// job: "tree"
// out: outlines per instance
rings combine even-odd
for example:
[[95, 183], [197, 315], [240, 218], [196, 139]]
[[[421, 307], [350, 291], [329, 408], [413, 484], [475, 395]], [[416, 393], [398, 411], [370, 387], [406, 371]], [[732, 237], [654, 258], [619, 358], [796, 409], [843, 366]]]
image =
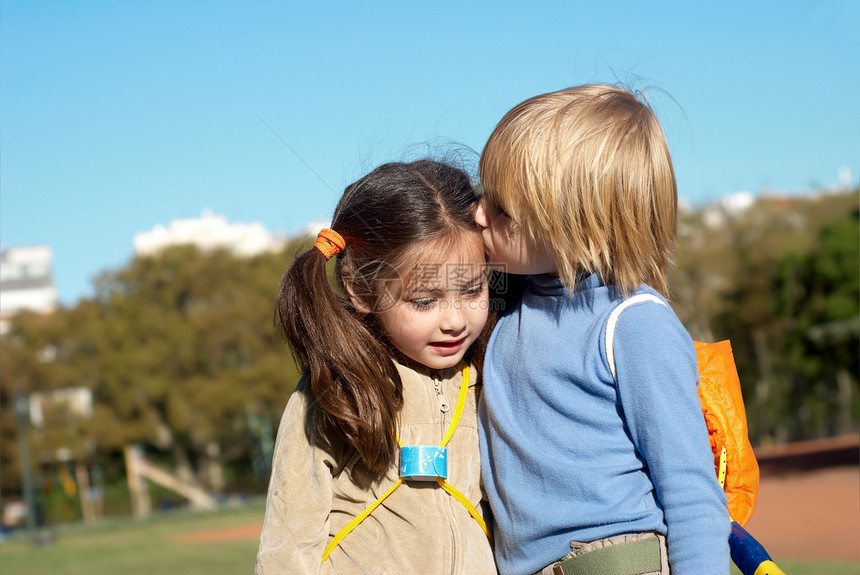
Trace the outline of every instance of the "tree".
[[[734, 211], [711, 206], [683, 214], [679, 225], [678, 265], [672, 277], [675, 309], [694, 337], [709, 340], [731, 339], [747, 405], [747, 413], [754, 442], [777, 442], [814, 437], [835, 431], [824, 422], [832, 419], [826, 405], [850, 403], [850, 374], [856, 374], [857, 345], [845, 339], [838, 357], [822, 350], [810, 335], [832, 322], [856, 320], [857, 245], [856, 216], [858, 195], [856, 190], [849, 193], [811, 197], [761, 197], [745, 210]], [[850, 427], [850, 417], [842, 413], [842, 430]], [[833, 392], [834, 369], [839, 375], [838, 392]]]
[[[299, 241], [283, 252], [242, 259], [223, 251], [203, 252], [189, 246], [172, 247], [155, 256], [136, 258], [123, 268], [105, 273], [97, 282], [96, 297], [47, 316], [24, 314], [15, 318], [11, 334], [0, 339], [3, 361], [0, 389], [4, 401], [19, 390], [28, 393], [83, 386], [93, 393], [93, 416], [42, 429], [37, 438], [39, 449], [49, 452], [64, 444], [75, 445], [75, 460], [92, 458], [95, 453], [117, 455], [127, 443], [141, 443], [185, 480], [219, 491], [233, 478], [249, 489], [240, 472], [225, 474], [224, 464], [241, 462], [236, 469], [251, 469], [252, 445], [259, 445], [261, 432], [271, 433], [297, 380], [298, 372], [275, 327], [275, 298], [279, 281]], [[2, 456], [11, 463], [17, 450], [4, 436]], [[9, 412], [3, 411], [0, 423], [4, 430], [12, 428]], [[4, 484], [16, 484], [4, 465]], [[49, 349], [54, 361], [39, 361]]]
[[860, 262], [860, 227], [857, 209], [824, 225], [818, 232], [815, 247], [807, 254], [788, 253], [780, 262], [775, 280], [776, 287], [775, 312], [783, 321], [783, 377], [793, 382], [790, 398], [800, 416], [799, 422], [815, 429], [818, 436], [851, 432], [851, 420], [858, 411], [857, 398], [858, 349], [860, 345]]

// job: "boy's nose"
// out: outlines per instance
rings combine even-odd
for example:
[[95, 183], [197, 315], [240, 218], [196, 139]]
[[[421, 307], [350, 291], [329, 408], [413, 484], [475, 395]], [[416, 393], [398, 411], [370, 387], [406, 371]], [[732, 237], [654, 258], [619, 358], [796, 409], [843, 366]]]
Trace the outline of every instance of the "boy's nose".
[[473, 217], [475, 221], [480, 227], [484, 228], [488, 227], [489, 223], [485, 207], [485, 199], [481, 198], [478, 202]]

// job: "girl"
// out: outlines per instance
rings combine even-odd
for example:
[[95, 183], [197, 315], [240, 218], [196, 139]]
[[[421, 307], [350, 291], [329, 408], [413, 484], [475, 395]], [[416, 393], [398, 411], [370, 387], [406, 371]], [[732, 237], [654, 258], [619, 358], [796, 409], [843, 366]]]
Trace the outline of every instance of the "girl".
[[515, 107], [498, 123], [483, 152], [479, 169], [485, 192], [476, 213], [491, 263], [512, 273], [532, 276], [518, 304], [499, 320], [488, 348], [480, 415], [482, 463], [488, 497], [497, 523], [495, 550], [500, 572], [508, 574], [550, 573], [653, 574], [729, 574], [729, 522], [725, 497], [716, 479], [707, 431], [697, 393], [698, 370], [693, 342], [667, 303], [666, 275], [674, 245], [677, 196], [673, 170], [664, 135], [651, 109], [626, 90], [606, 85], [588, 85], [537, 96]]
[[[278, 301], [279, 318], [290, 346], [305, 373], [289, 401], [280, 425], [256, 570], [257, 575], [308, 573], [366, 574], [371, 573], [496, 573], [481, 498], [476, 412], [476, 363], [481, 357], [481, 340], [489, 309], [486, 266], [479, 228], [472, 219], [475, 197], [467, 174], [444, 164], [427, 160], [383, 165], [347, 188], [335, 211], [332, 228], [321, 231], [316, 246], [298, 257], [282, 279]], [[326, 261], [335, 255], [334, 282], [341, 293], [333, 291], [326, 272]]]

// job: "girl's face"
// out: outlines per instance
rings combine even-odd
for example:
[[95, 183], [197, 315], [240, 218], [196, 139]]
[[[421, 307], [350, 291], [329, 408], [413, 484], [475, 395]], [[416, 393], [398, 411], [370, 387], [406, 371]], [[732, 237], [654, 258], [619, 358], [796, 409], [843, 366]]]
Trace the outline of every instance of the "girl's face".
[[474, 217], [475, 221], [482, 229], [482, 238], [489, 262], [493, 269], [511, 274], [530, 275], [556, 273], [557, 269], [552, 251], [546, 245], [538, 243], [524, 235], [519, 226], [515, 224], [507, 213], [483, 196], [477, 206]]
[[476, 233], [464, 232], [455, 245], [447, 252], [438, 248], [438, 242], [429, 242], [416, 247], [415, 255], [397, 279], [383, 283], [377, 296], [374, 314], [377, 323], [394, 347], [410, 360], [434, 370], [450, 368], [459, 364], [468, 349], [480, 334], [487, 319], [489, 302], [488, 295], [486, 265], [481, 237]]

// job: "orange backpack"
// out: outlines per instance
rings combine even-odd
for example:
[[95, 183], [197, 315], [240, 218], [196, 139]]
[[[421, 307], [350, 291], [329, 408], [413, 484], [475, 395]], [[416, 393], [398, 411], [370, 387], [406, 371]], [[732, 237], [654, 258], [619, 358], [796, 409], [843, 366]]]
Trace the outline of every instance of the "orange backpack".
[[[748, 435], [748, 430], [740, 384], [730, 342], [726, 341], [715, 343], [695, 342], [700, 379], [698, 392], [708, 430], [717, 476], [726, 493], [730, 517], [742, 526], [746, 524], [754, 511], [759, 485], [759, 469]], [[649, 294], [641, 294], [628, 299], [613, 310], [607, 322], [605, 343], [608, 363], [615, 378], [614, 352], [612, 346], [615, 324], [622, 310], [630, 305], [648, 301], [666, 305], [660, 298]]]
[[695, 342], [700, 378], [698, 391], [708, 429], [711, 448], [715, 458], [715, 466], [726, 493], [731, 518], [742, 526], [750, 519], [755, 506], [759, 485], [759, 467], [748, 437], [747, 423], [740, 384], [730, 342], [726, 340], [714, 343]]

